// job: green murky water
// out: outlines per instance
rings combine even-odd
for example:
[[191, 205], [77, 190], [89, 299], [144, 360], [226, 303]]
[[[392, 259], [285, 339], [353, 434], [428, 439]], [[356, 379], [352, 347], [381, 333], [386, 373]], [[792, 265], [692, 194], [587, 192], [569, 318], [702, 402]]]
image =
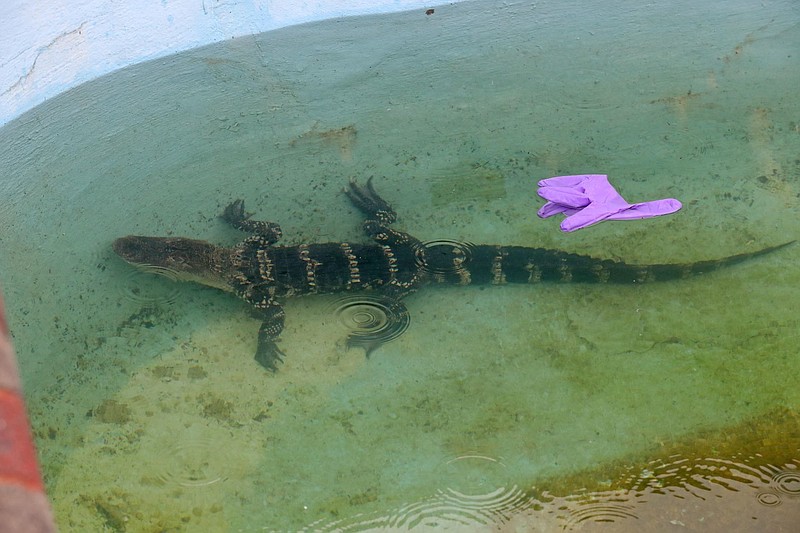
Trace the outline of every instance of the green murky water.
[[[664, 529], [671, 526], [726, 531], [736, 524], [788, 532], [800, 513], [799, 271], [797, 246], [714, 274], [679, 282], [621, 287], [571, 285], [424, 289], [406, 300], [412, 318], [409, 330], [366, 360], [360, 350], [347, 350], [328, 297], [289, 300], [282, 342], [287, 362], [273, 377], [252, 362], [258, 322], [241, 302], [219, 292], [133, 272], [109, 250], [112, 239], [126, 234], [181, 235], [231, 244], [242, 236], [216, 218], [225, 204], [242, 196], [258, 217], [282, 223], [285, 243], [362, 239], [359, 217], [340, 191], [350, 177], [370, 178], [400, 214], [399, 226], [423, 240], [441, 239], [551, 247], [636, 263], [696, 261], [750, 251], [800, 237], [800, 106], [800, 9], [791, 1], [606, 5], [592, 2], [473, 2], [390, 16], [330, 21], [230, 41], [122, 70], [54, 99], [1, 129], [0, 273], [46, 479], [62, 531], [233, 531], [395, 528], [520, 531]], [[535, 181], [552, 175], [605, 172], [626, 198], [636, 201], [673, 196], [685, 202], [679, 214], [647, 221], [607, 223], [570, 235], [558, 232], [558, 220], [538, 220]]]

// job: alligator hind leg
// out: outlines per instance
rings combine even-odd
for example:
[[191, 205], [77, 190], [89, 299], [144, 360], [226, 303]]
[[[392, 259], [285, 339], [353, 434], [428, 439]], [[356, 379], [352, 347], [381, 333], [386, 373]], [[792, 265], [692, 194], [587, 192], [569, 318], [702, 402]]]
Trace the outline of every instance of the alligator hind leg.
[[284, 325], [285, 314], [281, 305], [272, 301], [257, 306], [263, 319], [258, 334], [258, 341], [255, 359], [262, 367], [272, 372], [277, 371], [278, 363], [283, 361], [284, 354], [277, 346], [276, 341], [283, 329]]
[[354, 205], [362, 211], [368, 220], [375, 220], [387, 225], [393, 223], [396, 219], [397, 215], [391, 206], [383, 199], [378, 194], [372, 185], [372, 178], [369, 178], [365, 187], [360, 185], [354, 180], [351, 180], [348, 187], [345, 192]]
[[[354, 205], [360, 209], [366, 217], [363, 226], [366, 234], [382, 247], [388, 263], [390, 278], [387, 282], [386, 287], [396, 291], [407, 292], [414, 289], [419, 283], [418, 253], [424, 248], [422, 243], [410, 234], [393, 229], [389, 225], [396, 220], [396, 213], [388, 203], [378, 195], [373, 186], [371, 177], [365, 186], [359, 185], [355, 180], [351, 180], [345, 192]], [[398, 292], [395, 299], [399, 300], [401, 296]]]
[[388, 226], [396, 221], [397, 215], [391, 206], [379, 196], [372, 185], [372, 178], [370, 178], [365, 186], [361, 186], [355, 180], [351, 180], [345, 192], [354, 205], [360, 209], [366, 218], [363, 225], [365, 231], [370, 238], [383, 245], [413, 247], [421, 245], [420, 241], [407, 233], [395, 230]]
[[407, 329], [410, 320], [408, 311], [402, 301], [405, 296], [414, 292], [421, 282], [419, 264], [416, 256], [423, 246], [421, 242], [410, 234], [396, 230], [389, 226], [397, 219], [396, 211], [374, 190], [371, 177], [364, 187], [352, 179], [345, 192], [350, 200], [365, 216], [363, 227], [368, 236], [380, 245], [387, 261], [388, 277], [381, 289], [380, 301], [376, 303], [385, 315], [385, 323], [374, 329], [370, 328], [364, 331], [353, 331], [347, 338], [347, 347], [362, 347], [368, 356], [383, 344], [397, 337]]
[[250, 220], [251, 214], [244, 212], [244, 200], [238, 199], [228, 205], [220, 217], [236, 229], [263, 237], [266, 244], [272, 244], [278, 241], [282, 234], [280, 226], [275, 223], [262, 221]]

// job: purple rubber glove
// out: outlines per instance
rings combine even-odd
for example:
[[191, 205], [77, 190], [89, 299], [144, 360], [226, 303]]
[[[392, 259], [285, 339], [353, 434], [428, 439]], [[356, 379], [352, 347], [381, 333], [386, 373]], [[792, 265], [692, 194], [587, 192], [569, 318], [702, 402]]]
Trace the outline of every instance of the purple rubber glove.
[[548, 201], [537, 213], [543, 219], [562, 212], [567, 218], [559, 225], [563, 231], [568, 232], [577, 230], [605, 220], [626, 220], [648, 218], [675, 212], [683, 206], [677, 199], [668, 199], [632, 204], [627, 203], [608, 181], [607, 175], [576, 175], [550, 178], [539, 182], [538, 194]]

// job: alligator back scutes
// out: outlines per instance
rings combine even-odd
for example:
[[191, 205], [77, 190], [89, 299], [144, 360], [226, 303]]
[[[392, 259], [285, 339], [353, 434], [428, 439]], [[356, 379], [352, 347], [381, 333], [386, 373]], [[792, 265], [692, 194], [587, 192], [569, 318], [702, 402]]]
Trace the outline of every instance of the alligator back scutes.
[[273, 295], [279, 297], [305, 294], [334, 292], [377, 288], [390, 282], [397, 274], [397, 257], [402, 256], [386, 245], [343, 243], [316, 243], [293, 246], [273, 246], [265, 247], [255, 244], [240, 249], [237, 281], [255, 286], [268, 285], [274, 289]]

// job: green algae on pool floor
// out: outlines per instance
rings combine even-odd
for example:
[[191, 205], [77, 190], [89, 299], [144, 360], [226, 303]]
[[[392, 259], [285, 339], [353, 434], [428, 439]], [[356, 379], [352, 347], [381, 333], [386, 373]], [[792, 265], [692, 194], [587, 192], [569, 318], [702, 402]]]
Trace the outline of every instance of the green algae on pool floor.
[[[365, 360], [362, 349], [347, 350], [329, 298], [290, 299], [281, 344], [287, 360], [276, 375], [264, 374], [252, 359], [258, 324], [244, 304], [226, 294], [135, 272], [114, 257], [109, 244], [123, 234], [180, 235], [229, 245], [242, 237], [216, 218], [230, 200], [246, 197], [249, 212], [283, 225], [285, 243], [364, 239], [359, 216], [340, 192], [349, 178], [374, 178], [400, 215], [398, 226], [421, 239], [543, 246], [635, 263], [690, 262], [752, 251], [800, 236], [796, 87], [800, 85], [798, 7], [788, 0], [754, 8], [748, 2], [656, 4], [627, 9], [594, 2], [468, 3], [437, 8], [434, 16], [414, 13], [321, 23], [238, 39], [126, 69], [55, 98], [0, 130], [0, 160], [9, 180], [1, 181], [0, 227], [0, 274], [47, 483], [62, 531], [283, 530], [334, 523], [402, 527], [462, 521], [487, 527], [588, 527], [594, 508], [559, 517], [552, 507], [594, 498], [604, 507], [609, 491], [657, 492], [648, 479], [721, 468], [717, 460], [764, 468], [749, 457], [759, 453], [784, 476], [763, 489], [713, 492], [725, 510], [762, 495], [757, 524], [798, 512], [789, 465], [799, 457], [750, 444], [750, 424], [798, 410], [797, 308], [800, 286], [796, 246], [713, 274], [672, 283], [624, 287], [578, 286], [425, 288], [405, 300], [412, 320], [407, 331]], [[558, 231], [558, 220], [538, 220], [535, 182], [550, 175], [602, 172], [631, 201], [677, 196], [685, 209], [661, 219], [603, 224], [568, 236]], [[616, 511], [654, 520], [664, 507], [652, 504]], [[794, 432], [790, 421], [755, 428], [777, 443], [781, 427]], [[698, 467], [686, 470], [660, 453], [667, 449]], [[699, 434], [721, 449], [708, 452]]]

